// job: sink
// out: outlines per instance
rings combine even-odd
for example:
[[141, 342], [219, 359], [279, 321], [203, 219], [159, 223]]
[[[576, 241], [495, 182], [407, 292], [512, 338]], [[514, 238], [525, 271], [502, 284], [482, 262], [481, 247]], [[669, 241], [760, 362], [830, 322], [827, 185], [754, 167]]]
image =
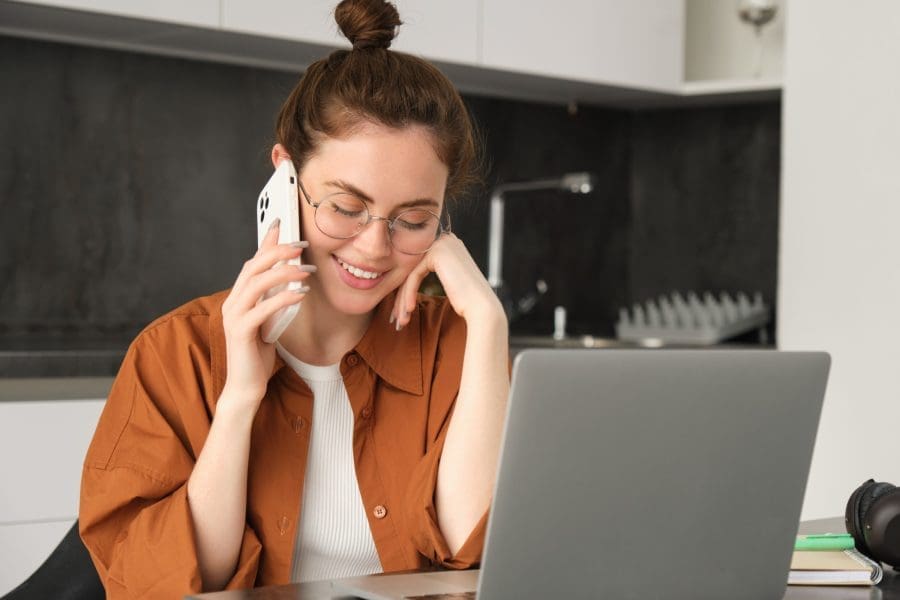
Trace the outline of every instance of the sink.
[[520, 351], [530, 348], [569, 349], [640, 349], [659, 348], [682, 349], [776, 349], [773, 345], [739, 343], [721, 343], [713, 345], [683, 344], [664, 344], [658, 339], [649, 339], [638, 341], [626, 341], [616, 338], [598, 337], [589, 335], [571, 336], [558, 340], [550, 336], [528, 335], [512, 335], [509, 341], [511, 359]]
[[528, 348], [558, 348], [562, 349], [579, 348], [595, 349], [610, 348], [640, 348], [659, 347], [650, 340], [646, 343], [641, 343], [621, 340], [614, 338], [597, 337], [588, 335], [576, 336], [569, 336], [562, 339], [556, 339], [551, 336], [514, 336], [510, 336], [510, 345], [511, 349], [518, 351]]

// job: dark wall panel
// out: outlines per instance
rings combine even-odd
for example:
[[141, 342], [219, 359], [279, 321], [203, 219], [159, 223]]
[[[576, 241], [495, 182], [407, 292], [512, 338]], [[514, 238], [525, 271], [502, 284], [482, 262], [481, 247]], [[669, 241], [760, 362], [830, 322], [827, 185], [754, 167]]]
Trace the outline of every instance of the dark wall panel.
[[761, 292], [768, 303], [775, 301], [778, 240], [778, 209], [780, 146], [780, 105], [771, 104], [640, 113], [634, 116], [631, 201], [632, 221], [632, 242], [628, 260], [631, 294], [637, 301], [676, 290]]
[[[517, 299], [534, 290], [538, 278], [547, 282], [548, 292], [532, 313], [513, 321], [512, 331], [551, 334], [554, 306], [561, 305], [567, 309], [570, 330], [584, 332], [603, 330], [627, 296], [626, 256], [629, 231], [629, 179], [630, 115], [624, 112], [585, 107], [570, 115], [564, 107], [470, 98], [473, 114], [484, 132], [491, 169], [487, 180], [492, 187], [495, 183], [557, 177], [570, 172], [589, 171], [597, 175], [596, 190], [583, 196], [559, 191], [541, 191], [510, 193], [505, 196], [505, 212], [503, 278], [512, 296]], [[487, 267], [488, 188], [478, 206], [477, 218], [465, 227], [477, 236], [470, 245], [484, 271]]]
[[[276, 111], [297, 79], [295, 74], [0, 37], [0, 75], [5, 93], [0, 96], [0, 347], [20, 338], [46, 344], [96, 341], [122, 344], [156, 316], [196, 296], [227, 287], [254, 248], [253, 207], [256, 194], [271, 172], [269, 157]], [[674, 289], [760, 290], [773, 301], [776, 280], [779, 105], [775, 103], [738, 107], [635, 112], [581, 106], [574, 115], [562, 107], [478, 97], [465, 98], [483, 134], [489, 163], [484, 185], [456, 208], [453, 226], [483, 269], [487, 262], [488, 193], [493, 184], [588, 170], [599, 176], [597, 190], [583, 197], [552, 191], [508, 195], [504, 274], [514, 297], [530, 292], [539, 277], [547, 281], [550, 291], [532, 313], [512, 322], [514, 333], [550, 333], [554, 305], [566, 306], [572, 333], [611, 334], [617, 307]]]
[[274, 113], [292, 85], [294, 76], [212, 64], [20, 40], [0, 37], [0, 74], [6, 93], [0, 95], [0, 195], [2, 250], [0, 257], [0, 333], [5, 335], [74, 333], [85, 336], [130, 336], [148, 320], [198, 294], [227, 286], [256, 242], [252, 222], [255, 195], [268, 176]]

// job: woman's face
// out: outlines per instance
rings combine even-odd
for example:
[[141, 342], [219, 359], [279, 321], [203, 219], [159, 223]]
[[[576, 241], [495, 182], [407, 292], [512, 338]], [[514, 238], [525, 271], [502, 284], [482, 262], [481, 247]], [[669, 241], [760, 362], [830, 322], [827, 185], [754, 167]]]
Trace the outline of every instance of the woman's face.
[[[435, 153], [431, 143], [431, 134], [422, 126], [409, 126], [402, 129], [389, 128], [382, 125], [367, 124], [345, 139], [325, 138], [299, 174], [300, 182], [314, 205], [330, 194], [350, 191], [365, 200], [370, 215], [391, 218], [412, 204], [441, 215], [448, 170]], [[341, 313], [359, 315], [372, 311], [381, 300], [403, 283], [423, 256], [405, 254], [391, 247], [387, 221], [373, 220], [356, 236], [349, 239], [334, 239], [321, 232], [314, 222], [315, 210], [306, 200], [301, 190], [299, 197], [301, 212], [301, 236], [310, 244], [301, 257], [304, 263], [317, 265], [319, 271], [309, 281], [311, 297], [330, 305]]]

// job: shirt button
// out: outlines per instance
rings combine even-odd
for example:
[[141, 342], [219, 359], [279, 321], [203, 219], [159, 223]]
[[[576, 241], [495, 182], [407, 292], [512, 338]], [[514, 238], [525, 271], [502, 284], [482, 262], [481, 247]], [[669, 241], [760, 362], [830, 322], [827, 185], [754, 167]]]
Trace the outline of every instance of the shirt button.
[[278, 519], [277, 525], [279, 531], [282, 536], [286, 534], [290, 527], [290, 521], [287, 517], [283, 516]]
[[292, 423], [295, 433], [300, 433], [304, 425], [304, 419], [299, 416], [294, 418]]
[[354, 353], [350, 353], [346, 358], [346, 364], [351, 367], [353, 367], [357, 365], [359, 361], [359, 360], [358, 356]]
[[387, 514], [387, 509], [382, 505], [377, 505], [373, 511], [373, 515], [378, 519], [383, 519]]
[[362, 409], [361, 414], [362, 418], [366, 419], [370, 418], [372, 414], [372, 410], [370, 406], [367, 406]]

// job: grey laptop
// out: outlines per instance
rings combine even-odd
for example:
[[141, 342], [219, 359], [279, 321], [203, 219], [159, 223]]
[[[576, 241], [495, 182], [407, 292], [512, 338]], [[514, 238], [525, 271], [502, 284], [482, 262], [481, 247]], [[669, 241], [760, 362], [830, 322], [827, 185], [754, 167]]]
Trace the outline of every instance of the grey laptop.
[[516, 356], [498, 476], [480, 571], [371, 576], [335, 581], [334, 592], [376, 600], [449, 593], [448, 598], [472, 597], [454, 594], [477, 589], [478, 600], [553, 598], [781, 599], [784, 593], [830, 362], [828, 354], [738, 350], [529, 350]]

